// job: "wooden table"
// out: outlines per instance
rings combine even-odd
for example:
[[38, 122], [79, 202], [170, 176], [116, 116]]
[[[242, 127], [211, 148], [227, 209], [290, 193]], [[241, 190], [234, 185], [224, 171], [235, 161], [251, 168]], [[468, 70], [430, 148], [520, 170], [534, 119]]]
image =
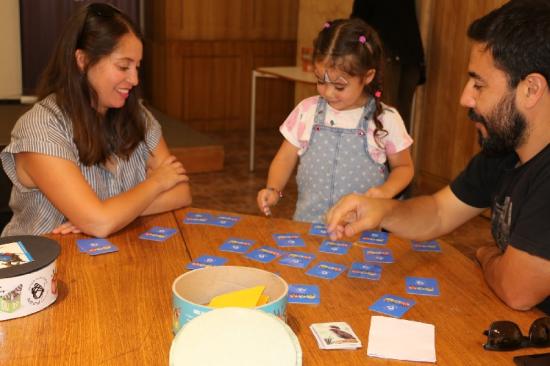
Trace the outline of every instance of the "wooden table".
[[164, 242], [160, 243], [137, 239], [140, 234], [152, 226], [177, 227], [173, 212], [141, 218], [119, 233], [107, 239], [120, 248], [118, 252], [95, 256], [78, 252], [76, 241], [85, 235], [49, 236], [61, 243], [62, 249], [58, 262], [59, 295], [56, 302], [44, 310], [26, 317], [0, 322], [0, 365], [167, 365], [169, 350], [173, 336], [171, 310], [172, 306], [171, 287], [173, 280], [184, 271], [184, 266], [189, 260], [182, 237], [179, 232]]
[[[293, 232], [300, 233], [308, 246], [303, 250], [316, 254], [316, 261], [325, 260], [349, 265], [362, 259], [361, 249], [355, 245], [346, 256], [319, 253], [317, 248], [324, 238], [307, 235], [310, 225], [286, 220], [240, 215], [241, 219], [233, 228], [181, 224], [186, 212], [218, 212], [195, 209], [183, 209], [175, 212], [141, 218], [122, 231], [107, 239], [119, 247], [119, 252], [93, 257], [79, 252], [75, 243], [83, 235], [50, 236], [61, 243], [62, 252], [58, 262], [59, 294], [57, 302], [40, 312], [26, 317], [0, 322], [0, 365], [167, 365], [169, 350], [172, 340], [172, 318], [171, 285], [190, 260], [204, 254], [218, 255], [229, 259], [228, 264], [258, 267], [278, 273], [290, 283], [319, 284], [321, 291], [321, 304], [317, 306], [288, 304], [288, 323], [300, 340], [304, 365], [399, 365], [403, 362], [371, 358], [366, 355], [371, 312], [368, 308], [376, 299], [387, 293], [415, 299], [416, 303], [403, 318], [435, 324], [437, 365], [512, 365], [512, 356], [522, 354], [541, 353], [546, 350], [529, 349], [504, 353], [484, 351], [481, 346], [485, 340], [482, 332], [494, 319], [514, 320], [526, 333], [531, 322], [542, 314], [538, 311], [516, 312], [504, 306], [486, 286], [476, 265], [450, 246], [441, 242], [443, 253], [420, 253], [411, 251], [409, 242], [391, 236], [388, 246], [393, 252], [396, 263], [384, 265], [380, 281], [350, 279], [344, 274], [333, 280], [323, 280], [305, 275], [305, 270], [282, 266], [275, 262], [264, 264], [248, 260], [240, 255], [219, 251], [218, 247], [230, 236], [257, 240], [254, 247], [265, 245], [275, 246], [271, 234]], [[308, 327], [312, 322], [345, 321], [351, 325], [365, 345], [361, 350], [327, 351], [319, 349]], [[436, 277], [439, 281], [442, 296], [433, 298], [405, 294], [404, 286], [405, 276]], [[140, 234], [153, 226], [179, 227], [181, 231], [162, 243], [137, 239]]]
[[[186, 209], [175, 212], [177, 220], [192, 259], [207, 254], [221, 256], [229, 259], [226, 265], [242, 265], [255, 267], [278, 273], [290, 284], [319, 284], [322, 302], [318, 306], [289, 304], [287, 309], [288, 323], [298, 337], [302, 348], [304, 365], [411, 365], [416, 363], [373, 358], [366, 355], [371, 315], [381, 315], [368, 310], [369, 306], [386, 293], [416, 300], [416, 304], [404, 315], [405, 319], [435, 324], [437, 365], [513, 365], [512, 357], [519, 354], [542, 353], [544, 349], [527, 349], [511, 352], [488, 352], [481, 347], [487, 339], [482, 333], [491, 322], [500, 319], [513, 320], [526, 334], [532, 321], [543, 315], [540, 311], [517, 312], [507, 307], [490, 291], [483, 279], [479, 267], [451, 246], [441, 242], [442, 253], [425, 253], [412, 251], [410, 242], [391, 235], [386, 247], [392, 250], [395, 260], [393, 264], [382, 264], [382, 275], [379, 281], [352, 279], [343, 274], [333, 280], [318, 279], [305, 274], [305, 270], [279, 265], [276, 260], [268, 264], [264, 264], [250, 260], [238, 254], [219, 251], [219, 247], [229, 236], [256, 240], [254, 248], [266, 245], [277, 247], [271, 234], [280, 233], [299, 233], [308, 247], [292, 249], [316, 254], [315, 263], [321, 260], [343, 264], [349, 267], [353, 261], [363, 261], [361, 246], [355, 244], [345, 256], [320, 253], [317, 246], [326, 238], [308, 235], [310, 225], [287, 220], [241, 215], [241, 220], [231, 229], [210, 226], [181, 224], [183, 217], [190, 211], [217, 212], [204, 210]], [[309, 328], [310, 323], [344, 321], [349, 323], [362, 341], [364, 348], [357, 350], [320, 350]], [[405, 276], [430, 277], [438, 279], [441, 293], [438, 297], [419, 296], [407, 294], [405, 290]]]
[[271, 78], [279, 78], [294, 82], [310, 84], [316, 84], [316, 79], [313, 73], [311, 72], [304, 71], [301, 66], [280, 66], [278, 67], [261, 67], [257, 68], [252, 71], [251, 102], [250, 133], [250, 143], [249, 170], [253, 172], [254, 168], [255, 130], [256, 130], [255, 123], [256, 101], [256, 80], [258, 77]]

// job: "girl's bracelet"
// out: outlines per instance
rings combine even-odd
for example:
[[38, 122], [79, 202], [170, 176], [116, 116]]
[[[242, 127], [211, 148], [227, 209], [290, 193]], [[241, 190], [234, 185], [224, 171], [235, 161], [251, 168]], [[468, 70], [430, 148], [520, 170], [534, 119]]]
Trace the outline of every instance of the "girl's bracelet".
[[275, 188], [271, 187], [266, 187], [266, 189], [274, 192], [278, 195], [279, 199], [282, 199], [284, 197], [283, 192]]

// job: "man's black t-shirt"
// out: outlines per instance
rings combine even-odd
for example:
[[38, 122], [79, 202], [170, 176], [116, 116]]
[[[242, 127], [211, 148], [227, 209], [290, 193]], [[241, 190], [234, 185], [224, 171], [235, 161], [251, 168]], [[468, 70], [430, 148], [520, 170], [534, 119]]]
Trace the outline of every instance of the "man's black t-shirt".
[[[519, 250], [550, 260], [550, 144], [524, 164], [519, 165], [519, 160], [515, 152], [499, 157], [488, 157], [482, 154], [478, 154], [472, 159], [467, 167], [451, 184], [451, 190], [462, 201], [470, 206], [482, 208], [487, 207], [492, 207], [492, 234], [497, 244], [503, 252], [508, 244]], [[538, 306], [546, 313], [550, 313], [550, 297]]]

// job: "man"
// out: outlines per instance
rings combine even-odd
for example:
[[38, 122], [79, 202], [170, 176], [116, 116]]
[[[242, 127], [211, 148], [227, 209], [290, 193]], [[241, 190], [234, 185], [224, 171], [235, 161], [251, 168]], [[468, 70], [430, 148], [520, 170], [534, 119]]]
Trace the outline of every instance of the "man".
[[473, 40], [468, 71], [469, 78], [459, 102], [469, 109], [469, 114], [479, 132], [482, 151], [472, 159], [468, 166], [451, 184], [435, 194], [401, 201], [368, 198], [358, 195], [346, 196], [327, 213], [328, 229], [333, 239], [381, 226], [385, 229], [402, 237], [419, 240], [436, 238], [453, 230], [488, 207], [492, 207], [492, 232], [497, 245], [479, 248], [476, 255], [488, 285], [506, 304], [515, 309], [526, 310], [538, 305], [545, 313], [550, 313], [550, 50], [550, 3], [546, 0], [514, 0], [473, 22], [469, 27], [468, 36]]

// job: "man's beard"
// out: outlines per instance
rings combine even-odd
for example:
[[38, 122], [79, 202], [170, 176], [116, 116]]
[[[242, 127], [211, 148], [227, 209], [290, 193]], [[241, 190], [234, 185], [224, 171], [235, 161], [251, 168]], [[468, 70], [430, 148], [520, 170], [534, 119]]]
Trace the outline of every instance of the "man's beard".
[[513, 93], [509, 93], [500, 100], [490, 114], [486, 117], [476, 113], [471, 107], [468, 112], [469, 118], [473, 121], [482, 123], [487, 130], [488, 136], [484, 138], [478, 130], [479, 142], [481, 148], [481, 152], [488, 156], [496, 156], [508, 154], [513, 151], [522, 144], [527, 136], [527, 124], [525, 118], [516, 108]]

